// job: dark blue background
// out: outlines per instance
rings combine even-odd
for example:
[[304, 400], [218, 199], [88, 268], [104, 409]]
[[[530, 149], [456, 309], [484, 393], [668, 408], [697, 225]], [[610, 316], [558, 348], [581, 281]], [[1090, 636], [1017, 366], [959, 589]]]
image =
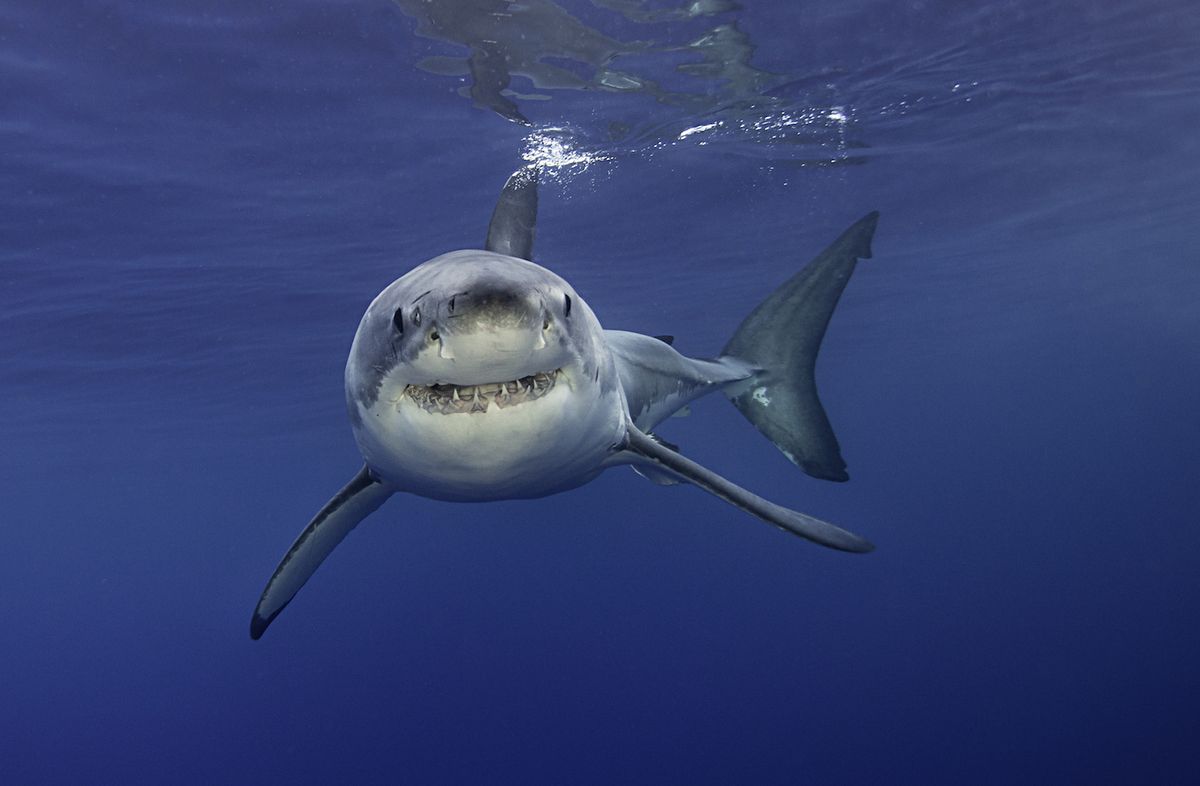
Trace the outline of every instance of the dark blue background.
[[[411, 266], [446, 249], [478, 245], [503, 178], [521, 163], [532, 131], [476, 107], [455, 92], [464, 82], [417, 69], [420, 58], [464, 51], [414, 34], [416, 23], [385, 2], [0, 2], [0, 777], [6, 783], [1163, 783], [1195, 779], [1200, 605], [1200, 307], [1200, 17], [1190, 2], [748, 3], [736, 20], [757, 46], [755, 65], [796, 78], [775, 91], [790, 109], [842, 107], [846, 128], [816, 127], [816, 140], [769, 134], [678, 138], [678, 131], [748, 110], [691, 113], [637, 96], [567, 90], [521, 104], [534, 124], [607, 161], [564, 171], [544, 188], [537, 258], [573, 282], [607, 326], [675, 335], [683, 352], [713, 354], [757, 301], [865, 211], [882, 211], [874, 258], [859, 268], [825, 342], [818, 380], [853, 476], [844, 486], [806, 479], [718, 398], [663, 430], [691, 456], [758, 492], [871, 537], [879, 550], [864, 558], [816, 549], [689, 488], [658, 488], [620, 469], [580, 490], [543, 500], [463, 506], [397, 497], [352, 535], [258, 644], [246, 636], [250, 610], [278, 558], [307, 519], [360, 465], [342, 406], [341, 370], [359, 315], [376, 292]], [[729, 16], [641, 27], [583, 2], [562, 5], [624, 40], [688, 39]], [[643, 134], [608, 144], [603, 133], [617, 113]]]

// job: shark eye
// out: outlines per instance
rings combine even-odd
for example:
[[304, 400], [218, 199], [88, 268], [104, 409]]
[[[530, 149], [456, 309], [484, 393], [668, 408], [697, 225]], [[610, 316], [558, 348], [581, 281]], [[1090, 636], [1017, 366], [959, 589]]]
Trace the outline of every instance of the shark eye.
[[422, 320], [420, 308], [413, 308], [412, 316], [411, 317], [413, 324], [419, 326]]
[[403, 335], [404, 330], [403, 321], [403, 312], [401, 308], [398, 308], [393, 315], [392, 322], [399, 334]]
[[564, 317], [570, 317], [572, 302], [569, 294], [564, 294]]
[[436, 329], [429, 331], [428, 338], [431, 344], [440, 340], [440, 335]]

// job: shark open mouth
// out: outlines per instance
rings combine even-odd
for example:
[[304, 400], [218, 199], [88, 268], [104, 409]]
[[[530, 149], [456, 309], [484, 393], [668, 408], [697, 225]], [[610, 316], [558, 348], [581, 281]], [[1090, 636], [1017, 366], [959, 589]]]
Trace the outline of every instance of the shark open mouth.
[[403, 393], [427, 412], [444, 414], [465, 413], [486, 413], [490, 405], [502, 408], [513, 406], [543, 397], [554, 388], [561, 374], [561, 368], [547, 372], [539, 372], [516, 380], [472, 385], [437, 384], [431, 385], [408, 385]]

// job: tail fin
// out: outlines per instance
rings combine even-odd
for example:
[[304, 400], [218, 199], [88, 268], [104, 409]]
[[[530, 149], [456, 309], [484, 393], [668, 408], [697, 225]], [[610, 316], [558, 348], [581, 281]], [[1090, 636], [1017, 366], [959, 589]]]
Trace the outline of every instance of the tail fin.
[[834, 309], [860, 258], [871, 258], [871, 241], [879, 214], [873, 211], [854, 224], [796, 275], [779, 287], [745, 319], [722, 352], [748, 362], [761, 369], [749, 382], [728, 391], [734, 405], [793, 462], [813, 477], [844, 482], [848, 477], [835, 435], [818, 397], [814, 375], [815, 363], [821, 342]]

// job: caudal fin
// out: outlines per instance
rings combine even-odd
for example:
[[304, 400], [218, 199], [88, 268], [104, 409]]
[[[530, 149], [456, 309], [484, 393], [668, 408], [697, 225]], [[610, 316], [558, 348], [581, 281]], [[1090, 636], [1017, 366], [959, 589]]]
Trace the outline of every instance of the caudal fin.
[[879, 215], [873, 211], [854, 224], [811, 262], [769, 296], [744, 320], [722, 353], [744, 360], [761, 369], [751, 381], [726, 391], [734, 405], [795, 464], [814, 477], [844, 482], [849, 477], [835, 435], [817, 394], [814, 371], [819, 348], [834, 309], [860, 258], [871, 258], [871, 241]]

